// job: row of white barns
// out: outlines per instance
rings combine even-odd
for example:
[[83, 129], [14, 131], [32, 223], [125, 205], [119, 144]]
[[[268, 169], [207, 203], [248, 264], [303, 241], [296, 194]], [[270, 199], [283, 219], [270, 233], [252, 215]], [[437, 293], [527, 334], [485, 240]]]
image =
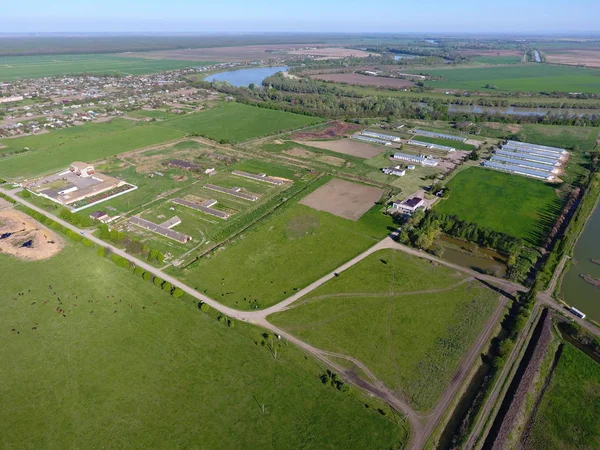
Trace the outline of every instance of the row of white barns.
[[360, 141], [378, 144], [389, 146], [393, 144], [401, 141], [401, 139], [396, 136], [379, 133], [368, 131], [363, 131], [358, 134], [353, 135], [352, 138]]
[[483, 166], [493, 169], [549, 181], [558, 173], [568, 157], [568, 151], [561, 148], [552, 147], [509, 140], [506, 144], [496, 151], [489, 161], [484, 161]]

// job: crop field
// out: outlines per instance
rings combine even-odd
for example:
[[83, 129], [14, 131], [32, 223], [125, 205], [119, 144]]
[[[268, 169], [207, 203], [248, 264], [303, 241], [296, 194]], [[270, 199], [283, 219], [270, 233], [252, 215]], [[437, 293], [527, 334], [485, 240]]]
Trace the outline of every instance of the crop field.
[[529, 64], [527, 65], [516, 65], [492, 67], [455, 69], [424, 69], [420, 71], [429, 75], [444, 78], [440, 80], [431, 80], [425, 82], [427, 86], [443, 89], [461, 89], [477, 91], [485, 89], [485, 85], [490, 85], [502, 91], [549, 92], [555, 91], [568, 92], [600, 93], [600, 86], [598, 82], [599, 70], [575, 67], [559, 66], [544, 64]]
[[417, 141], [425, 142], [452, 147], [458, 150], [470, 151], [475, 149], [475, 146], [458, 141], [448, 139], [440, 138], [435, 138], [426, 136], [414, 135], [413, 139]]
[[[284, 346], [275, 360], [264, 347], [253, 342], [261, 339], [259, 330], [242, 323], [230, 328], [198, 310], [196, 302], [184, 297], [178, 300], [82, 246], [69, 243], [61, 253], [46, 261], [25, 262], [0, 254], [0, 298], [1, 334], [0, 359], [12, 362], [0, 366], [2, 407], [0, 411], [0, 433], [3, 448], [147, 448], [276, 449], [285, 448], [330, 449], [399, 448], [406, 439], [405, 431], [372, 408], [366, 408], [355, 393], [341, 393], [320, 383], [321, 367], [292, 346]], [[35, 272], [35, 284], [30, 281]]]
[[498, 295], [462, 273], [394, 250], [380, 250], [292, 305], [291, 309], [269, 316], [269, 321], [319, 348], [353, 357], [359, 360], [390, 388], [409, 399], [418, 410], [425, 411], [434, 406], [452, 377], [462, 356], [473, 342], [496, 305]]
[[[224, 304], [240, 309], [266, 308], [288, 297], [311, 282], [323, 276], [374, 244], [389, 232], [387, 227], [391, 225], [391, 218], [378, 211], [378, 207], [373, 208], [357, 221], [348, 220], [297, 203], [285, 206], [233, 241], [180, 272], [173, 272], [189, 284]], [[310, 187], [316, 189], [320, 182]]]
[[600, 386], [600, 365], [588, 356], [568, 343], [565, 343], [557, 366], [550, 381], [548, 389], [544, 393], [538, 410], [532, 420], [532, 424], [526, 444], [528, 449], [536, 450], [551, 449], [585, 449], [600, 448]]
[[83, 54], [79, 55], [53, 55], [0, 57], [0, 81], [11, 81], [26, 78], [35, 78], [76, 74], [139, 75], [206, 65], [211, 62], [198, 62], [164, 59], [160, 60], [154, 59], [123, 57], [113, 55], [91, 54]]
[[463, 220], [475, 223], [482, 227], [523, 239], [531, 245], [539, 245], [553, 224], [561, 205], [553, 187], [538, 180], [476, 167], [472, 167], [460, 172], [447, 183], [451, 190], [449, 198], [441, 201], [436, 207], [436, 211], [443, 214], [454, 215]]
[[0, 169], [0, 175], [7, 178], [30, 177], [34, 175], [64, 168], [74, 161], [80, 161], [89, 162], [147, 146], [184, 137], [183, 132], [151, 124], [144, 124], [122, 119], [114, 119], [109, 122], [88, 124], [55, 131], [50, 133], [19, 138], [1, 140], [0, 144], [4, 144], [10, 150], [21, 150], [25, 147], [30, 148], [28, 152], [1, 160]]
[[160, 124], [166, 127], [187, 133], [195, 133], [217, 141], [226, 142], [240, 142], [280, 132], [288, 131], [320, 123], [322, 119], [279, 111], [261, 108], [235, 103], [228, 103], [218, 105], [207, 111], [163, 122]]
[[472, 59], [475, 62], [486, 64], [502, 65], [511, 64], [517, 64], [521, 62], [522, 58], [518, 56], [479, 56]]
[[311, 76], [311, 78], [326, 81], [349, 84], [350, 85], [357, 85], [383, 87], [394, 89], [401, 89], [414, 86], [414, 82], [408, 80], [397, 78], [393, 78], [373, 76], [365, 75], [357, 73], [340, 73], [338, 74], [320, 74]]

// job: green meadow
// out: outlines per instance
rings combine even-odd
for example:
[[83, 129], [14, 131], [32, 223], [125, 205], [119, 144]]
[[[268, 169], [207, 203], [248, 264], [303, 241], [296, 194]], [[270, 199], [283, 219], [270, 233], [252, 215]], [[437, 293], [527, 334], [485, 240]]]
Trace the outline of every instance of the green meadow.
[[260, 331], [242, 322], [231, 328], [199, 310], [195, 301], [185, 297], [175, 299], [156, 287], [78, 244], [67, 242], [62, 252], [48, 260], [28, 262], [0, 255], [0, 359], [0, 399], [0, 448], [26, 448], [63, 449], [67, 448], [162, 449], [168, 448], [221, 449], [279, 449], [283, 448], [332, 449], [398, 448], [406, 442], [407, 435], [405, 429], [376, 411], [378, 404], [368, 400], [372, 407], [367, 409], [357, 392], [343, 393], [321, 383], [318, 377], [324, 369], [291, 345], [282, 344], [276, 360], [262, 344]]
[[461, 220], [475, 223], [481, 227], [500, 232], [523, 239], [531, 245], [537, 246], [546, 235], [546, 231], [551, 228], [560, 209], [561, 203], [553, 187], [541, 181], [518, 175], [509, 174], [477, 167], [472, 167], [458, 173], [447, 184], [450, 188], [450, 197], [439, 202], [435, 209], [439, 213], [456, 216]]
[[475, 280], [467, 279], [463, 273], [393, 250], [383, 250], [373, 254], [295, 303], [288, 310], [269, 316], [269, 321], [319, 348], [353, 357], [359, 360], [390, 388], [400, 395], [407, 397], [418, 410], [424, 411], [434, 406], [453, 374], [461, 358], [479, 333], [496, 304], [498, 295]]
[[79, 55], [49, 55], [27, 56], [8, 56], [0, 57], [0, 81], [12, 81], [25, 78], [34, 78], [82, 74], [111, 75], [139, 75], [213, 64], [209, 62], [152, 59], [125, 57], [108, 54], [81, 54]]

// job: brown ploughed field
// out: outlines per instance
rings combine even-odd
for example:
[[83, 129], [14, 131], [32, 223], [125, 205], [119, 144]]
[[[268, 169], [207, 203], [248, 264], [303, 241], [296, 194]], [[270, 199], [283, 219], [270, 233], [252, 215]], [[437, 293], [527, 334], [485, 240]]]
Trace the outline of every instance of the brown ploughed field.
[[328, 212], [340, 217], [355, 221], [357, 220], [380, 200], [383, 193], [381, 189], [338, 179], [334, 179], [310, 194], [300, 201], [299, 203], [318, 210]]
[[300, 144], [327, 150], [358, 157], [368, 159], [378, 155], [388, 150], [393, 149], [377, 145], [373, 145], [350, 139], [340, 139], [342, 140], [324, 141], [296, 141]]
[[600, 48], [596, 50], [562, 50], [559, 52], [544, 52], [544, 55], [549, 63], [553, 63], [571, 65], [581, 65], [589, 67], [600, 67]]
[[290, 139], [297, 140], [328, 139], [332, 139], [353, 134], [362, 128], [354, 124], [350, 124], [336, 121], [330, 124], [325, 129], [310, 131], [305, 131], [294, 133]]

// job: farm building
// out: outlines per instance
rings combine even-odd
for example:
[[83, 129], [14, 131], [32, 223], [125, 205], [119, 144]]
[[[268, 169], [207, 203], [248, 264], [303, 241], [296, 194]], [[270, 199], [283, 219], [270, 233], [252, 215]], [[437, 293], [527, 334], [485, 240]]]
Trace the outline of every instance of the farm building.
[[393, 155], [393, 159], [411, 162], [418, 163], [424, 166], [434, 167], [438, 165], [439, 161], [433, 157], [427, 156], [418, 156], [402, 153], [396, 153]]
[[416, 128], [413, 132], [413, 133], [419, 135], [434, 138], [440, 138], [458, 141], [463, 142], [467, 140], [465, 137], [457, 136], [446, 134], [441, 133], [433, 132], [417, 129]]
[[174, 204], [180, 205], [198, 211], [205, 213], [209, 215], [223, 219], [227, 219], [230, 215], [229, 213], [212, 208], [212, 207], [218, 203], [217, 200], [211, 199], [205, 201], [201, 203], [197, 203], [189, 201], [182, 199], [176, 198], [172, 200]]
[[409, 144], [417, 146], [424, 147], [430, 149], [443, 151], [450, 152], [454, 152], [456, 149], [452, 147], [437, 144], [429, 143], [411, 139], [408, 143]]
[[515, 174], [517, 174], [543, 180], [550, 181], [553, 179], [552, 173], [534, 170], [535, 169], [528, 169], [520, 166], [509, 164], [503, 164], [498, 162], [490, 161], [484, 161], [482, 164], [483, 167]]
[[557, 159], [542, 157], [534, 155], [527, 153], [522, 153], [503, 149], [495, 151], [495, 154], [501, 156], [529, 161], [552, 166], [560, 166], [562, 163], [561, 159]]
[[203, 186], [204, 188], [215, 191], [224, 193], [236, 197], [251, 201], [255, 201], [259, 199], [259, 196], [242, 192], [241, 188], [237, 187], [231, 188], [231, 189], [209, 184]]
[[79, 177], [84, 178], [92, 177], [95, 172], [94, 166], [81, 162], [74, 162], [70, 165], [69, 169], [72, 173]]
[[418, 209], [424, 207], [424, 199], [417, 197], [413, 197], [401, 202], [394, 202], [393, 207], [394, 209], [405, 214], [411, 215]]
[[282, 179], [268, 176], [265, 173], [255, 174], [236, 170], [231, 173], [234, 175], [243, 177], [255, 180], [264, 182], [278, 186], [283, 185], [287, 180]]
[[384, 140], [386, 141], [399, 142], [401, 141], [400, 137], [396, 136], [379, 133], [368, 131], [362, 131], [360, 134], [364, 136], [370, 137], [372, 138]]
[[542, 150], [534, 150], [527, 148], [516, 147], [508, 145], [502, 146], [502, 150], [521, 153], [524, 154], [541, 157], [562, 161], [567, 158], [568, 154], [560, 154], [546, 151]]
[[558, 173], [559, 169], [553, 166], [528, 161], [520, 159], [516, 159], [502, 156], [493, 156], [489, 161], [497, 162], [505, 164], [510, 164], [542, 172], [553, 173]]
[[90, 218], [94, 220], [98, 220], [99, 222], [104, 223], [108, 222], [110, 219], [110, 217], [106, 212], [102, 211], [95, 211], [89, 215]]
[[168, 228], [158, 224], [149, 221], [136, 216], [134, 216], [129, 219], [129, 222], [135, 225], [171, 239], [181, 243], [187, 243], [193, 239], [189, 236], [172, 230]]
[[356, 134], [352, 136], [353, 139], [365, 142], [379, 144], [387, 146], [393, 145], [391, 141], [384, 140], [366, 136]]
[[381, 169], [383, 173], [388, 174], [386, 175], [404, 176], [406, 173], [405, 169], [402, 169], [401, 166], [392, 166], [390, 167], [386, 167]]
[[508, 140], [507, 145], [514, 147], [525, 149], [529, 149], [534, 151], [537, 150], [553, 153], [566, 155], [568, 152], [566, 149], [560, 148], [541, 145], [521, 142], [517, 141]]
[[194, 171], [200, 171], [201, 169], [202, 168], [198, 165], [187, 161], [175, 159], [169, 161], [168, 164], [169, 167], [174, 168], [185, 170]]

